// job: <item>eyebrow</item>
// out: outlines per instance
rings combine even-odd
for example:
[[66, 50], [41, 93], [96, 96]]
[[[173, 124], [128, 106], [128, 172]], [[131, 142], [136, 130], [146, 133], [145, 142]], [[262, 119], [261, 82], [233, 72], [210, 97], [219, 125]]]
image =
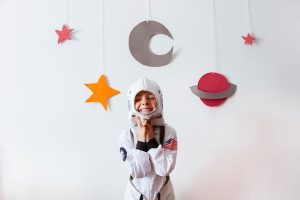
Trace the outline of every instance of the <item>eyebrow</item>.
[[[155, 97], [155, 95], [151, 93], [152, 94], [147, 94], [147, 97], [153, 97], [151, 96]], [[135, 96], [135, 98], [139, 98], [143, 95], [139, 94]]]

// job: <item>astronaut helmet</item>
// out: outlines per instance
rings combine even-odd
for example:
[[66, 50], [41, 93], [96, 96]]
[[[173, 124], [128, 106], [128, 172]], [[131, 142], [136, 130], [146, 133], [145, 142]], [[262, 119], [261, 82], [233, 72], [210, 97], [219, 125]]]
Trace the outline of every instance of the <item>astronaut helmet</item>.
[[[157, 126], [161, 126], [164, 125], [163, 112], [163, 99], [161, 90], [159, 86], [156, 82], [145, 77], [139, 79], [131, 85], [127, 93], [128, 101], [129, 116], [128, 118], [131, 124], [131, 125], [136, 126], [135, 117], [138, 116], [140, 117], [142, 121], [146, 120], [153, 119], [153, 124]], [[146, 91], [151, 93], [155, 96], [157, 104], [157, 108], [153, 110], [154, 111], [148, 113], [144, 113], [138, 112], [135, 108], [135, 98], [137, 94], [142, 91]]]

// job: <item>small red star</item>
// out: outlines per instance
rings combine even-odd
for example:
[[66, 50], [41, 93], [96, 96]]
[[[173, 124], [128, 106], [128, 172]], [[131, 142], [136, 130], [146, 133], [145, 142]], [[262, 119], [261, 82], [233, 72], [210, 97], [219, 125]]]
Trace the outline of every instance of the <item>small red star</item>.
[[244, 39], [244, 44], [247, 45], [252, 45], [252, 44], [255, 39], [255, 38], [252, 34], [252, 37], [249, 32], [246, 37], [244, 36], [241, 37]]
[[61, 31], [59, 30], [55, 30], [55, 31], [59, 37], [58, 40], [58, 44], [59, 44], [65, 41], [66, 40], [71, 40], [71, 38], [70, 33], [74, 30], [72, 29], [67, 29], [69, 28], [65, 25], [63, 25], [63, 27]]

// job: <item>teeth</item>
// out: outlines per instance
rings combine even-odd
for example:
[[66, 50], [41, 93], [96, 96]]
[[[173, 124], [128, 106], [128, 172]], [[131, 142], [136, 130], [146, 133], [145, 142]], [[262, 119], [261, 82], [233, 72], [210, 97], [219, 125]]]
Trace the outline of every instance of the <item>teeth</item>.
[[145, 108], [140, 111], [142, 112], [150, 112], [151, 110], [152, 109]]

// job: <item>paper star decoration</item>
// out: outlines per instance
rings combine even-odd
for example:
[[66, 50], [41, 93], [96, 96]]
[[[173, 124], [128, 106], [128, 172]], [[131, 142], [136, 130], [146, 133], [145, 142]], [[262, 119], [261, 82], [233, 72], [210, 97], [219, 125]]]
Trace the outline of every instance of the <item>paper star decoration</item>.
[[108, 99], [111, 97], [116, 95], [120, 93], [120, 91], [114, 89], [108, 86], [106, 77], [105, 75], [101, 75], [99, 80], [97, 83], [85, 84], [93, 93], [86, 101], [87, 102], [100, 102], [106, 111], [107, 111], [108, 103]]
[[71, 40], [71, 35], [70, 35], [73, 30], [74, 29], [67, 29], [69, 28], [65, 25], [63, 25], [63, 27], [61, 31], [59, 30], [55, 30], [55, 31], [59, 37], [58, 40], [58, 44], [60, 44], [66, 40]]
[[249, 32], [246, 37], [244, 36], [241, 37], [244, 39], [244, 44], [247, 45], [252, 45], [252, 44], [255, 39], [255, 38], [252, 34], [252, 37]]

